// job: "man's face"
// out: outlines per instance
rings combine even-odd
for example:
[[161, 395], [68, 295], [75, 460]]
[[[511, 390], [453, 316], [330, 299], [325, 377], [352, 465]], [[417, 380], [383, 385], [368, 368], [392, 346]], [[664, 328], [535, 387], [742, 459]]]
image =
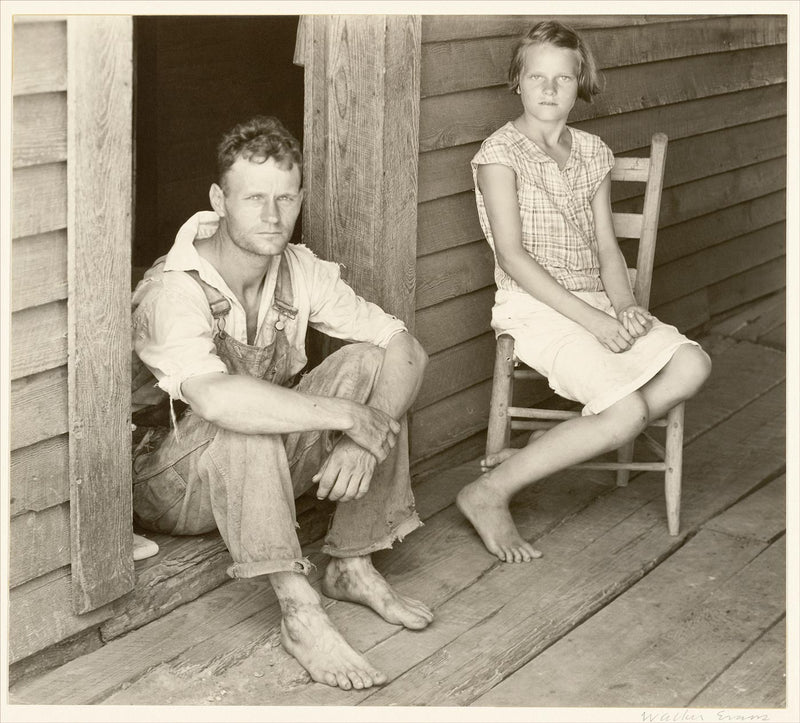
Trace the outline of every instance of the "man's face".
[[213, 208], [221, 217], [231, 241], [242, 250], [261, 256], [275, 256], [281, 254], [290, 240], [302, 203], [301, 175], [299, 167], [284, 168], [271, 158], [261, 164], [238, 158], [224, 176], [225, 188], [224, 192], [217, 184], [212, 185], [210, 196]]

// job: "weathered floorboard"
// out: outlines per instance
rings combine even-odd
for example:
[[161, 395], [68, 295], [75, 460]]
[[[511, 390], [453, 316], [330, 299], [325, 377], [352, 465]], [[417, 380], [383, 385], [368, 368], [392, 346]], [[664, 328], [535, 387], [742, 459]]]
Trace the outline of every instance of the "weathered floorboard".
[[[590, 707], [678, 707], [687, 705], [712, 679], [783, 616], [785, 607], [783, 577], [785, 566], [785, 545], [783, 539], [770, 547], [753, 540], [741, 541], [720, 533], [703, 531], [641, 581], [590, 619], [472, 704], [481, 706], [512, 705], [567, 706], [579, 704]], [[570, 675], [556, 674], [569, 669]], [[756, 707], [743, 701], [743, 707]]]
[[787, 680], [785, 659], [787, 638], [786, 621], [782, 619], [767, 631], [728, 668], [715, 680], [690, 702], [690, 707], [731, 709], [742, 708], [785, 708], [787, 701]]
[[742, 537], [770, 543], [786, 530], [786, 476], [782, 475], [748, 496], [746, 499], [730, 508], [704, 525], [704, 529], [727, 534], [734, 537]]

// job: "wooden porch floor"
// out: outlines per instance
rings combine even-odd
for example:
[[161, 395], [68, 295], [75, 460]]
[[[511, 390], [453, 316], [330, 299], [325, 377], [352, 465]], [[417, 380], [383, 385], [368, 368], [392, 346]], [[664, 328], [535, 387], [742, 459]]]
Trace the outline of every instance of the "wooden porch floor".
[[[785, 508], [785, 370], [783, 300], [779, 295], [726, 320], [701, 340], [715, 361], [707, 387], [687, 407], [681, 533], [675, 538], [667, 535], [661, 474], [637, 474], [627, 488], [617, 488], [609, 472], [569, 471], [549, 478], [515, 498], [513, 513], [522, 533], [544, 551], [544, 558], [529, 564], [505, 565], [485, 551], [474, 531], [453, 506], [455, 493], [479, 473], [475, 461], [426, 478], [416, 486], [418, 509], [426, 524], [394, 549], [374, 556], [376, 567], [403, 593], [423, 600], [435, 609], [436, 619], [428, 629], [416, 633], [387, 624], [365, 607], [327, 600], [328, 613], [347, 639], [389, 675], [390, 683], [370, 690], [344, 692], [311, 682], [303, 669], [281, 649], [278, 639], [279, 610], [274, 596], [264, 583], [231, 581], [84, 656], [36, 678], [19, 680], [11, 689], [10, 703], [235, 706], [468, 706], [777, 709], [786, 707]], [[325, 562], [316, 543], [310, 556], [317, 566], [311, 577], [317, 586]]]

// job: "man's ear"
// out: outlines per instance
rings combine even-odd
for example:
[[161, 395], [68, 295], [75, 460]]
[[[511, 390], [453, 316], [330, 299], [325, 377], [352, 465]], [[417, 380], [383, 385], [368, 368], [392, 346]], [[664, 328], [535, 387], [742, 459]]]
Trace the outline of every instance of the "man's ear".
[[212, 183], [209, 190], [209, 199], [212, 207], [219, 217], [225, 217], [225, 211], [224, 192], [218, 184]]

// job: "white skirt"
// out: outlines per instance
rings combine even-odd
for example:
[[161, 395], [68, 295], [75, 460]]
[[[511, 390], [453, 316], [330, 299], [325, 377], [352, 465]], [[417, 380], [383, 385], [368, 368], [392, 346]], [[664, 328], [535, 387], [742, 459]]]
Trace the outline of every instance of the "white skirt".
[[[515, 357], [547, 378], [550, 386], [560, 396], [584, 404], [583, 415], [597, 414], [640, 388], [657, 374], [671, 359], [678, 347], [684, 344], [699, 345], [679, 332], [677, 328], [655, 319], [648, 333], [636, 339], [628, 351], [616, 353], [606, 348], [585, 328], [524, 292], [497, 290], [492, 314], [492, 326], [497, 335], [507, 333], [515, 339]], [[571, 291], [578, 297], [592, 306], [616, 318], [615, 312], [605, 292]]]

